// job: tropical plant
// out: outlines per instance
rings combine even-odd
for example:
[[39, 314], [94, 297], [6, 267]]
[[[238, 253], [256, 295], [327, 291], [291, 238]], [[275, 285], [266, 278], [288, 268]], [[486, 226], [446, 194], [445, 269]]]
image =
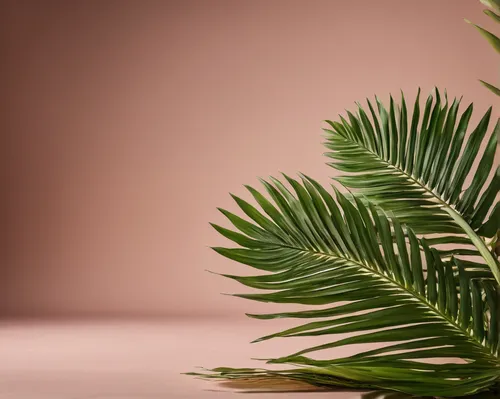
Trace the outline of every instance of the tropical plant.
[[[479, 0], [489, 8], [484, 10], [484, 13], [497, 23], [500, 23], [500, 0]], [[465, 18], [465, 22], [472, 24], [486, 40], [490, 43], [497, 53], [500, 53], [500, 38], [494, 34], [478, 25], [474, 24]], [[494, 85], [484, 81], [480, 80], [483, 85], [495, 94], [500, 96], [500, 89]]]
[[[223, 275], [244, 285], [264, 292], [234, 295], [242, 298], [265, 302], [310, 305], [308, 310], [247, 316], [258, 319], [294, 318], [304, 322], [298, 326], [259, 338], [255, 342], [282, 337], [327, 336], [328, 343], [303, 349], [285, 357], [266, 359], [269, 364], [290, 364], [293, 368], [286, 370], [220, 368], [192, 374], [218, 379], [286, 378], [319, 386], [337, 386], [394, 390], [410, 394], [454, 397], [472, 394], [490, 389], [500, 382], [500, 271], [495, 251], [499, 235], [500, 207], [497, 200], [500, 182], [499, 169], [493, 170], [499, 123], [488, 133], [491, 108], [465, 141], [472, 105], [460, 114], [460, 101], [455, 99], [450, 106], [437, 91], [427, 99], [422, 113], [418, 94], [410, 118], [403, 96], [399, 107], [391, 97], [388, 109], [376, 98], [376, 108], [368, 100], [369, 116], [359, 104], [357, 111], [328, 124], [326, 131], [327, 156], [333, 160], [329, 165], [344, 174], [334, 179], [342, 185], [328, 189], [309, 177], [261, 180], [267, 196], [252, 187], [246, 186], [259, 208], [236, 196], [232, 196], [247, 219], [225, 210], [220, 209], [233, 225], [232, 229], [212, 224], [218, 232], [239, 246], [235, 248], [213, 248], [221, 255], [265, 272], [249, 276]], [[321, 360], [312, 358], [310, 354], [348, 345], [377, 343], [375, 348], [362, 350], [352, 356]], [[335, 337], [350, 332], [347, 338]]]
[[[368, 99], [371, 121], [359, 103], [356, 117], [348, 111], [348, 121], [341, 116], [339, 122], [326, 121], [332, 129], [326, 129], [327, 137], [326, 147], [330, 150], [326, 155], [335, 161], [328, 164], [338, 170], [350, 174], [335, 179], [345, 186], [357, 190], [358, 194], [396, 216], [401, 222], [409, 225], [419, 234], [442, 234], [430, 240], [434, 244], [470, 244], [474, 249], [453, 248], [451, 254], [479, 255], [483, 257], [496, 280], [500, 283], [500, 271], [498, 262], [492, 252], [497, 244], [500, 225], [500, 206], [496, 199], [500, 185], [500, 168], [493, 169], [500, 126], [498, 122], [489, 137], [477, 168], [472, 168], [486, 135], [491, 116], [491, 108], [487, 111], [464, 145], [466, 133], [473, 110], [472, 103], [461, 115], [459, 111], [460, 100], [454, 99], [449, 107], [447, 97], [443, 104], [438, 90], [434, 98], [431, 94], [427, 99], [422, 114], [419, 102], [420, 90], [414, 105], [410, 124], [408, 128], [408, 113], [403, 96], [397, 110], [391, 95], [389, 110], [376, 98], [377, 111]], [[468, 176], [471, 180], [468, 188], [463, 188]], [[490, 248], [482, 237], [490, 238]]]

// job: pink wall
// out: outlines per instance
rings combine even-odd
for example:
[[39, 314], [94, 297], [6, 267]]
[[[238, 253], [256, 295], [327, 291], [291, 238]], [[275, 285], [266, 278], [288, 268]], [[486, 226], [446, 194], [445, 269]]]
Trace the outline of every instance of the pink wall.
[[0, 6], [1, 52], [2, 131], [6, 133], [1, 155], [6, 180], [2, 201], [5, 251], [0, 273], [0, 311], [6, 314], [35, 315], [100, 314], [187, 314], [226, 315], [268, 307], [219, 295], [221, 291], [237, 291], [239, 286], [207, 273], [203, 270], [250, 272], [207, 249], [223, 242], [209, 226], [208, 221], [224, 222], [215, 206], [234, 208], [227, 192], [244, 193], [243, 183], [257, 184], [256, 176], [302, 171], [326, 183], [331, 172], [323, 163], [320, 124], [369, 95], [405, 92], [412, 99], [419, 85], [426, 94], [436, 85], [475, 103], [480, 113], [497, 100], [477, 83], [478, 77], [494, 81], [499, 69], [494, 52], [471, 27], [463, 22], [464, 17], [490, 26], [478, 1], [464, 0], [213, 1], [85, 1], [75, 2], [37, 1], [6, 1]]

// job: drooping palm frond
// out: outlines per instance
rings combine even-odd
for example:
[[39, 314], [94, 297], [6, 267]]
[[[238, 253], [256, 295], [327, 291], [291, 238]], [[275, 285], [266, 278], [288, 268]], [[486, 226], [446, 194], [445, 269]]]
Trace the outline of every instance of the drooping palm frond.
[[[313, 179], [303, 177], [302, 183], [287, 177], [292, 191], [276, 179], [263, 183], [272, 202], [255, 189], [247, 187], [263, 211], [237, 197], [233, 197], [251, 222], [225, 210], [221, 210], [234, 226], [234, 231], [214, 224], [217, 231], [240, 246], [236, 248], [214, 248], [219, 254], [268, 273], [255, 276], [223, 275], [247, 286], [270, 292], [235, 295], [242, 298], [266, 302], [313, 305], [312, 310], [248, 316], [260, 319], [293, 318], [300, 319], [319, 319], [255, 340], [260, 341], [278, 337], [331, 336], [332, 340], [325, 344], [301, 350], [291, 355], [276, 359], [269, 359], [269, 363], [287, 363], [300, 367], [289, 371], [277, 371], [246, 369], [216, 369], [213, 378], [246, 378], [272, 374], [320, 385], [352, 384], [356, 386], [387, 388], [416, 395], [459, 396], [485, 390], [500, 378], [499, 344], [500, 310], [498, 285], [492, 280], [470, 278], [463, 262], [453, 259], [454, 265], [442, 262], [436, 250], [419, 240], [411, 228], [404, 229], [397, 220], [388, 218], [371, 204], [365, 205], [356, 196], [352, 202], [338, 192], [333, 196]], [[350, 344], [383, 343], [381, 348], [363, 351], [352, 356], [327, 360], [316, 360], [304, 355]], [[340, 332], [357, 334], [344, 339], [334, 339]], [[434, 364], [434, 359], [449, 359], [445, 364]]]
[[[326, 130], [326, 147], [330, 150], [326, 155], [334, 160], [328, 165], [346, 174], [335, 179], [393, 214], [403, 223], [408, 224], [417, 234], [449, 234], [444, 237], [434, 238], [435, 243], [445, 242], [463, 244], [464, 238], [456, 235], [465, 234], [486, 262], [499, 283], [500, 271], [498, 263], [481, 237], [494, 237], [500, 227], [500, 207], [497, 198], [500, 187], [500, 167], [494, 172], [494, 161], [500, 127], [499, 121], [490, 134], [484, 152], [480, 147], [487, 133], [491, 114], [491, 107], [467, 139], [466, 135], [473, 108], [471, 104], [461, 115], [459, 111], [460, 100], [455, 99], [450, 106], [447, 99], [443, 102], [438, 90], [435, 96], [429, 95], [422, 113], [420, 108], [419, 91], [413, 109], [413, 114], [409, 118], [404, 96], [398, 108], [391, 96], [389, 110], [376, 98], [376, 109], [368, 99], [370, 118], [359, 103], [356, 115], [348, 111], [348, 121], [341, 116], [339, 121], [327, 121], [331, 128]], [[481, 151], [482, 155], [478, 166], [474, 168], [474, 161]], [[471, 178], [471, 183], [465, 189], [467, 177]]]

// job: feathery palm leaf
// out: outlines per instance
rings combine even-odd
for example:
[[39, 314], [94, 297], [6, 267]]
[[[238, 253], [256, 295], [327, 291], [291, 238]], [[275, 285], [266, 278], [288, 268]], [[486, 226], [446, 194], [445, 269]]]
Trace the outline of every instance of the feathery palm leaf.
[[[483, 10], [485, 14], [489, 16], [495, 23], [500, 23], [500, 0], [480, 0], [483, 4], [490, 8]], [[473, 23], [466, 19], [465, 20], [466, 22], [474, 26], [477, 31], [485, 38], [496, 51], [498, 54], [500, 51], [500, 38], [491, 32], [485, 29], [480, 26]], [[492, 92], [500, 97], [500, 89], [493, 85], [482, 80], [479, 81]]]
[[[344, 185], [393, 214], [403, 223], [408, 224], [418, 234], [448, 233], [446, 237], [433, 238], [434, 243], [473, 244], [484, 259], [498, 282], [500, 282], [500, 271], [498, 263], [481, 237], [492, 237], [496, 235], [500, 225], [500, 208], [497, 198], [500, 186], [500, 168], [494, 170], [494, 161], [500, 127], [499, 121], [490, 134], [478, 166], [472, 167], [487, 133], [491, 114], [491, 107], [485, 114], [464, 145], [466, 134], [473, 108], [472, 103], [461, 115], [459, 111], [460, 100], [455, 99], [450, 106], [447, 99], [443, 102], [438, 90], [434, 97], [430, 95], [421, 114], [418, 92], [411, 119], [402, 95], [401, 106], [397, 108], [391, 95], [389, 111], [376, 97], [377, 109], [367, 100], [371, 119], [359, 103], [356, 115], [348, 111], [348, 121], [340, 115], [340, 121], [327, 121], [331, 128], [325, 130], [327, 134], [325, 146], [330, 150], [326, 155], [335, 161], [328, 164], [337, 170], [348, 173], [335, 179]], [[464, 186], [468, 175], [472, 181], [465, 190]], [[467, 234], [467, 240], [455, 234]]]
[[[301, 320], [318, 319], [256, 340], [260, 341], [278, 337], [331, 336], [332, 342], [302, 350], [289, 356], [276, 359], [269, 359], [268, 363], [285, 363], [295, 365], [298, 369], [279, 371], [248, 369], [216, 369], [212, 377], [237, 378], [267, 375], [280, 375], [319, 385], [337, 385], [386, 388], [417, 395], [458, 396], [483, 391], [500, 379], [499, 347], [500, 333], [499, 287], [493, 280], [470, 278], [466, 265], [453, 258], [454, 269], [450, 263], [443, 263], [438, 253], [423, 240], [419, 240], [411, 228], [403, 229], [397, 219], [389, 219], [370, 203], [366, 206], [356, 197], [351, 201], [336, 190], [335, 197], [315, 181], [304, 176], [301, 183], [286, 176], [293, 192], [277, 179], [262, 182], [273, 202], [253, 188], [247, 187], [263, 212], [244, 200], [233, 197], [251, 222], [225, 210], [221, 210], [234, 226], [235, 231], [213, 224], [218, 232], [238, 244], [239, 248], [214, 248], [219, 254], [268, 273], [255, 276], [223, 275], [247, 286], [269, 292], [235, 295], [242, 298], [266, 302], [303, 304], [322, 307], [304, 311], [249, 316], [259, 319], [294, 318]], [[304, 355], [332, 348], [365, 343], [382, 343], [381, 348], [364, 351], [353, 356], [326, 360], [316, 360]], [[448, 358], [448, 364], [433, 364], [436, 358]], [[347, 338], [335, 339], [335, 334], [357, 333]], [[462, 363], [452, 362], [457, 358], [462, 359]], [[323, 308], [331, 303], [338, 306]]]

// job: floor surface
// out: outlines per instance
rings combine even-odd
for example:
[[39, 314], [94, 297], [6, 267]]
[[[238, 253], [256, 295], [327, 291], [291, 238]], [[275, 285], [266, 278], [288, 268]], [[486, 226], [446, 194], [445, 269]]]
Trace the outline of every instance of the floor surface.
[[[223, 388], [214, 383], [198, 380], [180, 373], [195, 370], [195, 366], [214, 367], [218, 366], [259, 367], [261, 363], [249, 360], [253, 357], [277, 356], [285, 349], [282, 344], [268, 342], [250, 345], [250, 340], [275, 330], [260, 321], [224, 320], [172, 320], [168, 321], [34, 322], [4, 321], [0, 323], [0, 399], [142, 399], [211, 398], [248, 397], [248, 395]], [[361, 394], [354, 392], [315, 393], [266, 393], [250, 394], [250, 398], [283, 398], [341, 399], [359, 398]], [[287, 346], [290, 340], [282, 339]]]

